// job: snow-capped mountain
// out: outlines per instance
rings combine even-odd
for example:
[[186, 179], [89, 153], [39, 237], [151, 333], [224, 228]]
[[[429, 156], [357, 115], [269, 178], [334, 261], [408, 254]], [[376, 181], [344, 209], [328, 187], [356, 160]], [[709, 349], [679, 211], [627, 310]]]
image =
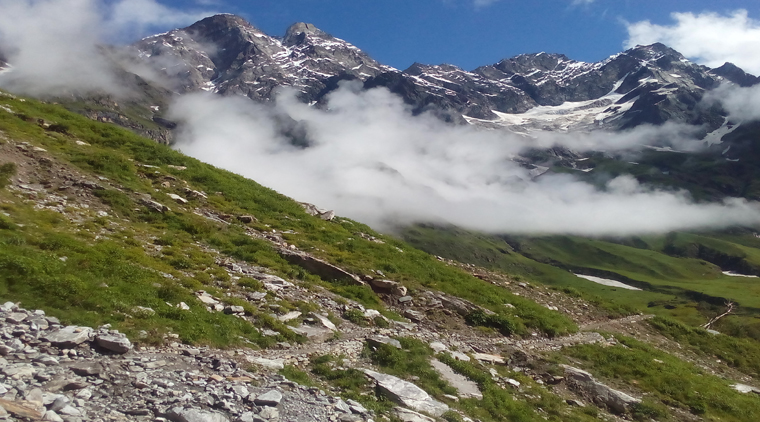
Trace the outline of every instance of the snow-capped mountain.
[[132, 49], [138, 60], [150, 65], [172, 81], [175, 89], [181, 93], [202, 90], [214, 92], [224, 95], [244, 95], [256, 100], [270, 100], [279, 87], [292, 87], [300, 92], [300, 98], [307, 102], [316, 101], [329, 84], [328, 80], [339, 75], [348, 76], [364, 80], [384, 72], [394, 72], [393, 68], [380, 64], [351, 44], [328, 34], [307, 23], [297, 23], [291, 26], [282, 38], [269, 36], [238, 16], [224, 14], [206, 18], [188, 27], [146, 38], [135, 44]]
[[[402, 95], [410, 91], [425, 92], [428, 96], [418, 95], [414, 106], [421, 108], [434, 104], [440, 107], [461, 112], [467, 122], [496, 127], [505, 127], [520, 132], [535, 130], [563, 130], [605, 128], [615, 129], [631, 127], [644, 123], [659, 124], [672, 120], [687, 123], [704, 125], [713, 130], [721, 126], [723, 119], [715, 110], [706, 110], [696, 106], [705, 91], [716, 87], [723, 76], [711, 73], [710, 69], [690, 62], [679, 53], [661, 44], [639, 46], [597, 63], [577, 62], [562, 55], [542, 53], [521, 55], [467, 72], [452, 66], [428, 66], [415, 64], [400, 75], [409, 86], [399, 90], [403, 84], [397, 80], [385, 86]], [[392, 79], [383, 74], [379, 78]], [[377, 85], [372, 79], [368, 84]]]
[[307, 23], [293, 24], [281, 38], [267, 35], [240, 17], [224, 14], [206, 18], [190, 26], [143, 39], [131, 47], [132, 59], [149, 66], [164, 76], [177, 93], [205, 90], [225, 95], [244, 95], [259, 101], [271, 100], [280, 87], [290, 87], [299, 92], [299, 98], [306, 103], [317, 103], [344, 79], [362, 80], [365, 88], [384, 87], [401, 96], [417, 112], [430, 111], [447, 120], [527, 133], [537, 130], [568, 131], [572, 130], [623, 129], [646, 123], [657, 125], [669, 121], [698, 125], [713, 133], [726, 123], [720, 109], [698, 106], [704, 93], [718, 86], [725, 79], [746, 87], [758, 83], [758, 79], [730, 63], [713, 70], [691, 62], [676, 51], [661, 44], [638, 46], [597, 63], [578, 62], [560, 54], [524, 54], [469, 71], [450, 65], [427, 65], [416, 63], [402, 71], [380, 64], [352, 44], [332, 36]]

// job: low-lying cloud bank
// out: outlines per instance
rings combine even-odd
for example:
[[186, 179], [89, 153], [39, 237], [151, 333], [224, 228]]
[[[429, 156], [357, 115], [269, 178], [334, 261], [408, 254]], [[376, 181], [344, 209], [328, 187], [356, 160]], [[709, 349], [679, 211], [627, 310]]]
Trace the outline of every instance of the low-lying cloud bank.
[[[189, 95], [179, 99], [173, 108], [173, 118], [185, 122], [177, 146], [185, 153], [248, 177], [290, 196], [335, 210], [339, 213], [382, 229], [417, 222], [445, 222], [472, 229], [494, 232], [531, 233], [569, 233], [591, 235], [645, 233], [704, 227], [720, 227], [760, 223], [760, 209], [757, 204], [738, 199], [712, 204], [695, 204], [683, 193], [658, 191], [640, 185], [632, 176], [622, 176], [608, 181], [602, 191], [569, 175], [545, 175], [533, 181], [527, 170], [510, 160], [520, 151], [533, 145], [534, 140], [502, 132], [450, 126], [426, 115], [413, 117], [399, 98], [384, 89], [359, 91], [348, 85], [330, 95], [327, 112], [298, 103], [287, 95], [280, 97], [273, 111], [243, 98], [223, 98], [206, 94]], [[280, 112], [304, 123], [312, 143], [308, 148], [294, 146], [291, 141], [279, 135], [274, 116]], [[606, 135], [606, 145], [613, 145], [617, 139], [629, 144], [646, 142], [650, 135], [648, 127], [638, 132]], [[577, 136], [561, 139], [566, 146], [584, 150], [584, 145], [597, 147], [599, 143]]]

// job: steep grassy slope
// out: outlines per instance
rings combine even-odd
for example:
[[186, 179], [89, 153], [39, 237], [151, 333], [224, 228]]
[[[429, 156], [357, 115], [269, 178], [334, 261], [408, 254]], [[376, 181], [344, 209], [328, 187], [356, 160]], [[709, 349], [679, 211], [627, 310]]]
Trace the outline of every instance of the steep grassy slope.
[[[308, 215], [299, 203], [242, 177], [205, 164], [115, 126], [94, 122], [53, 105], [3, 95], [0, 99], [0, 129], [8, 161], [19, 151], [19, 178], [34, 180], [36, 184], [24, 187], [16, 178], [0, 195], [4, 215], [0, 229], [0, 293], [6, 299], [49, 310], [71, 322], [91, 324], [112, 323], [128, 332], [174, 330], [186, 341], [225, 345], [238, 343], [242, 338], [265, 344], [255, 331], [230, 315], [208, 314], [192, 293], [201, 288], [223, 296], [226, 289], [256, 289], [256, 280], [231, 280], [218, 260], [225, 255], [260, 267], [278, 276], [304, 280], [383, 311], [384, 305], [369, 287], [327, 280], [285, 260], [267, 236], [276, 236], [295, 248], [331, 262], [355, 274], [382, 274], [414, 290], [435, 289], [481, 304], [514, 323], [518, 335], [532, 328], [554, 336], [576, 330], [574, 324], [563, 316], [474, 277], [396, 239], [382, 236], [360, 223], [340, 218], [330, 222]], [[276, 329], [285, 337], [294, 338], [282, 325], [252, 308], [262, 326]], [[151, 307], [157, 314], [135, 318], [131, 311], [136, 306]], [[243, 215], [256, 217], [251, 224], [218, 218]], [[146, 205], [148, 199], [170, 207], [171, 211], [159, 212]], [[179, 312], [172, 304], [189, 303], [190, 313]], [[187, 197], [188, 203], [176, 203], [171, 195]], [[207, 199], [187, 193], [206, 191]], [[378, 238], [381, 242], [370, 241], [361, 236]]]

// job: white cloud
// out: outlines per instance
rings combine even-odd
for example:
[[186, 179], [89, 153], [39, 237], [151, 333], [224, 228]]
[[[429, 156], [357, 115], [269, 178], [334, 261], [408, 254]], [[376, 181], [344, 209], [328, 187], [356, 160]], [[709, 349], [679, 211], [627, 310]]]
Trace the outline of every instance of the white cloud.
[[760, 55], [756, 53], [760, 50], [760, 21], [750, 18], [746, 10], [738, 10], [726, 15], [710, 12], [698, 14], [690, 13], [673, 13], [671, 16], [674, 21], [672, 25], [659, 25], [646, 21], [626, 24], [629, 36], [625, 44], [628, 48], [638, 45], [645, 45], [660, 42], [672, 47], [686, 56], [710, 67], [718, 67], [727, 62], [731, 62], [751, 73], [760, 74]]
[[[694, 204], [685, 193], [660, 191], [641, 186], [633, 177], [624, 176], [609, 180], [601, 190], [570, 175], [544, 175], [533, 181], [526, 170], [510, 159], [525, 148], [535, 146], [534, 141], [501, 131], [487, 131], [448, 125], [426, 115], [412, 117], [401, 100], [383, 88], [362, 92], [350, 86], [344, 86], [329, 97], [329, 112], [311, 108], [288, 97], [278, 98], [276, 112], [242, 98], [223, 98], [204, 93], [181, 98], [172, 109], [173, 117], [184, 122], [177, 146], [185, 153], [248, 177], [292, 197], [313, 203], [382, 229], [392, 225], [423, 221], [446, 222], [467, 228], [495, 232], [572, 233], [589, 235], [661, 232], [672, 230], [760, 223], [760, 210], [756, 204], [737, 199], [715, 204]], [[297, 148], [278, 134], [272, 113], [286, 113], [305, 125], [313, 143], [309, 148]], [[621, 137], [606, 133], [608, 147], [618, 141], [632, 145], [650, 140], [645, 132], [630, 132]], [[561, 142], [572, 147], [599, 147], [602, 137], [593, 140], [566, 138]]]
[[142, 34], [146, 31], [189, 23], [203, 14], [188, 13], [166, 7], [154, 0], [120, 0], [116, 2], [107, 2], [103, 0], [0, 0], [0, 48], [12, 66], [11, 70], [0, 75], [0, 86], [13, 91], [34, 95], [63, 95], [76, 91], [104, 90], [116, 94], [122, 93], [122, 89], [112, 73], [108, 59], [101, 54], [99, 45], [105, 41], [122, 40]]
[[715, 102], [720, 102], [728, 113], [731, 119], [738, 122], [760, 119], [760, 85], [747, 88], [743, 88], [730, 84], [723, 84], [719, 88], [707, 93], [704, 100], [706, 103]]
[[589, 5], [595, 2], [595, 0], [573, 0], [571, 4], [571, 5], [576, 6]]

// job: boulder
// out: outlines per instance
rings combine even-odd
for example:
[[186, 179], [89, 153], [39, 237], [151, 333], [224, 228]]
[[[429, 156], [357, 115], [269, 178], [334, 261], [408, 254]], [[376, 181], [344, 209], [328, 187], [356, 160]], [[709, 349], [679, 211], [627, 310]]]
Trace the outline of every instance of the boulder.
[[129, 352], [133, 347], [129, 339], [122, 333], [114, 332], [116, 333], [102, 333], [97, 335], [95, 340], [97, 345], [105, 349], [116, 353], [123, 354]]
[[277, 251], [285, 260], [294, 265], [300, 266], [308, 271], [317, 275], [325, 281], [345, 281], [355, 285], [366, 285], [359, 277], [325, 261], [304, 253], [300, 253], [285, 249], [281, 249]]
[[407, 292], [407, 288], [397, 282], [389, 280], [377, 279], [371, 279], [369, 282], [370, 285], [375, 292], [391, 294], [398, 297], [406, 296]]
[[254, 399], [254, 403], [258, 406], [270, 406], [274, 407], [278, 405], [283, 398], [282, 393], [276, 390], [271, 390], [259, 396]]
[[397, 377], [368, 370], [364, 370], [364, 373], [375, 381], [380, 392], [385, 395], [391, 400], [401, 405], [412, 409], [416, 411], [423, 412], [439, 417], [450, 409], [447, 405], [436, 400], [431, 397], [423, 390], [417, 386], [409, 382], [402, 380]]
[[92, 333], [92, 329], [88, 327], [67, 326], [45, 336], [43, 339], [49, 342], [54, 346], [65, 349], [71, 349], [85, 342], [90, 340]]
[[631, 406], [641, 401], [627, 394], [611, 388], [595, 380], [591, 374], [585, 371], [566, 365], [562, 365], [565, 370], [566, 379], [569, 386], [581, 391], [595, 402], [608, 408], [614, 412], [621, 414], [628, 412]]

